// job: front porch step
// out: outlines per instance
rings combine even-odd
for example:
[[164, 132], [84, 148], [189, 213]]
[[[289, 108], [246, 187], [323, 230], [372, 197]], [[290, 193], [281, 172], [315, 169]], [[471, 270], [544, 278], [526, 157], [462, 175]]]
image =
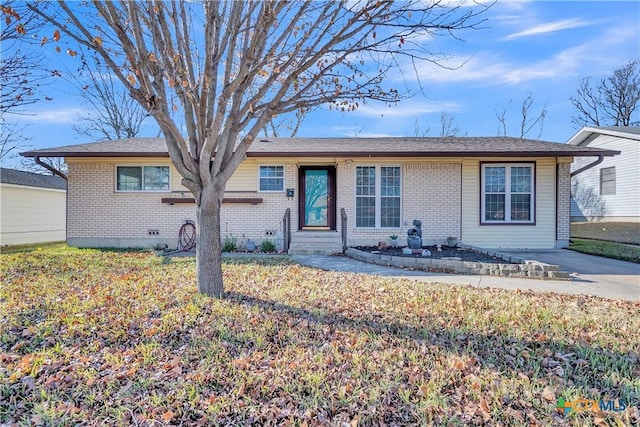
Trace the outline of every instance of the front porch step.
[[342, 242], [341, 235], [335, 231], [299, 231], [292, 233], [291, 242], [288, 253], [291, 255], [328, 255], [342, 252]]

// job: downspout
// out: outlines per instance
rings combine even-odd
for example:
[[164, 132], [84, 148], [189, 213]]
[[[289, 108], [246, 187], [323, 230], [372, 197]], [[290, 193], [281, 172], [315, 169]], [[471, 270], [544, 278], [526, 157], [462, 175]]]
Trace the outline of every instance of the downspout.
[[35, 163], [39, 165], [48, 170], [54, 174], [66, 180], [68, 180], [67, 176], [62, 172], [58, 170], [52, 166], [42, 161], [39, 156], [34, 156], [34, 159]]
[[604, 155], [599, 155], [598, 159], [591, 163], [575, 171], [571, 172], [570, 177], [573, 177], [593, 167], [594, 167], [603, 162], [604, 158]]

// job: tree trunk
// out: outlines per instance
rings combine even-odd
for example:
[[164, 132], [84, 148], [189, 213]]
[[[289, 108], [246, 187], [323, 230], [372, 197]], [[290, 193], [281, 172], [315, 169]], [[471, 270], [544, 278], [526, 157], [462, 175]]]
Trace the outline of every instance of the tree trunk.
[[223, 282], [223, 276], [221, 260], [220, 217], [221, 208], [222, 192], [209, 189], [203, 189], [200, 202], [197, 206], [197, 226], [196, 257], [197, 279], [199, 292], [219, 298], [223, 296], [224, 289]]

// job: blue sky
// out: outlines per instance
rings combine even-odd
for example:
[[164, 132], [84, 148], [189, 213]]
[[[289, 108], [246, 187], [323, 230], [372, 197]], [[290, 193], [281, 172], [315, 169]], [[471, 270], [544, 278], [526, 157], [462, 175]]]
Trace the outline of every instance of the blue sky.
[[[434, 48], [451, 54], [445, 65], [459, 69], [451, 70], [424, 64], [417, 69], [424, 94], [419, 93], [411, 69], [403, 74], [407, 85], [415, 91], [416, 95], [393, 106], [370, 103], [353, 112], [345, 113], [319, 109], [308, 115], [301, 126], [298, 136], [342, 137], [347, 136], [413, 136], [417, 129], [421, 136], [430, 128], [426, 136], [439, 136], [441, 111], [453, 114], [461, 135], [478, 136], [495, 136], [498, 132], [497, 112], [507, 107], [507, 132], [519, 136], [520, 104], [530, 92], [534, 98], [533, 112], [537, 112], [547, 103], [547, 114], [541, 139], [563, 143], [577, 131], [571, 123], [573, 108], [569, 99], [575, 92], [580, 80], [587, 75], [597, 79], [610, 75], [613, 70], [640, 56], [640, 1], [500, 1], [487, 12], [487, 28], [462, 34], [463, 42], [442, 38], [432, 41]], [[25, 126], [23, 133], [31, 139], [25, 143], [25, 149], [30, 149], [89, 142], [71, 129], [71, 125], [83, 109], [80, 98], [74, 95], [64, 80], [60, 79], [43, 88], [54, 100], [41, 102], [31, 107], [30, 115], [20, 117], [20, 122]], [[157, 136], [157, 130], [150, 118], [144, 136]], [[69, 59], [51, 52], [47, 60], [55, 67], [56, 62]], [[399, 72], [389, 77], [405, 85]]]

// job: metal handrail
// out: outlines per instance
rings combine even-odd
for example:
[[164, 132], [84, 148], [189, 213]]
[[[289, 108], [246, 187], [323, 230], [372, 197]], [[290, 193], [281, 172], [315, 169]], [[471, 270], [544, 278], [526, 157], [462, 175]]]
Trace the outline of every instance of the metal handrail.
[[290, 208], [287, 208], [283, 217], [283, 249], [286, 254], [289, 249], [291, 241], [291, 227]]
[[342, 248], [343, 252], [345, 252], [347, 248], [347, 217], [346, 212], [344, 208], [341, 208], [341, 228], [342, 244]]

